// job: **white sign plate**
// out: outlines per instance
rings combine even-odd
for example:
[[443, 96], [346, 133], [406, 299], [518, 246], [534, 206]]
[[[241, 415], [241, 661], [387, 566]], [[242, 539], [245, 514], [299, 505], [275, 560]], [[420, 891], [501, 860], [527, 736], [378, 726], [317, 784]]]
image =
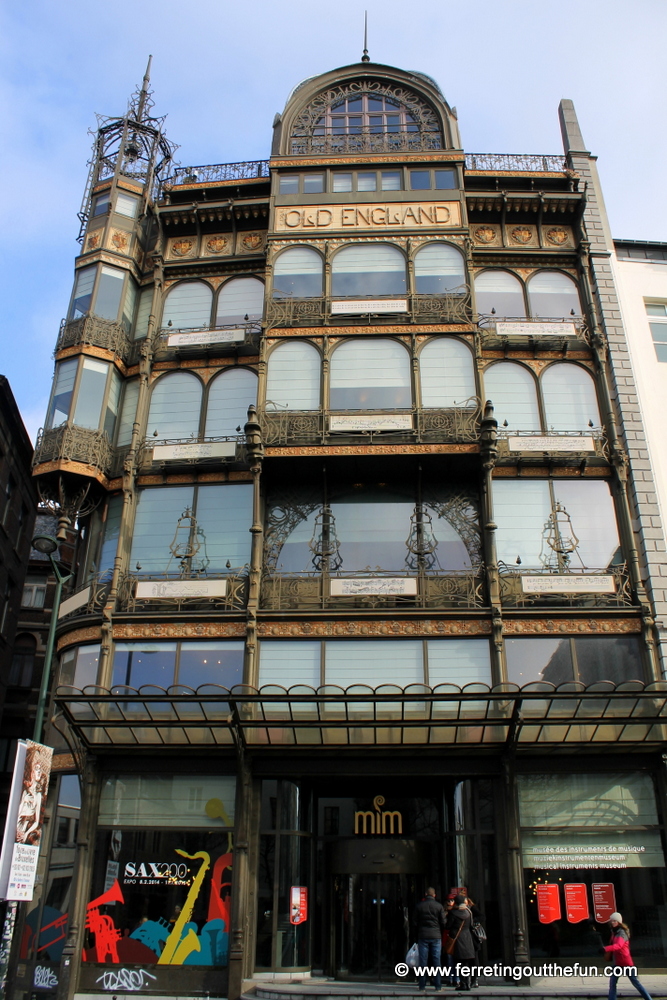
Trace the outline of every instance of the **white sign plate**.
[[87, 587], [67, 599], [61, 603], [58, 613], [58, 619], [86, 604], [89, 600], [91, 587]]
[[576, 452], [595, 451], [595, 446], [593, 438], [589, 436], [572, 437], [568, 436], [527, 436], [512, 436], [508, 437], [509, 451], [520, 452]]
[[355, 314], [408, 312], [408, 306], [407, 299], [383, 299], [377, 300], [364, 299], [360, 300], [349, 300], [333, 301], [331, 304], [331, 314]]
[[594, 576], [544, 575], [546, 576], [521, 576], [521, 584], [523, 593], [615, 593], [615, 585], [613, 576], [604, 575]]
[[222, 597], [226, 596], [227, 583], [226, 579], [213, 579], [207, 580], [141, 581], [137, 583], [135, 597], [145, 599], [195, 598]]
[[212, 330], [200, 332], [172, 334], [168, 336], [167, 341], [168, 346], [193, 346], [217, 343], [234, 342], [244, 342], [246, 331], [242, 328], [236, 328], [225, 330]]
[[577, 331], [575, 325], [570, 322], [559, 323], [505, 322], [500, 321], [496, 323], [497, 336], [553, 337], [562, 337], [577, 338]]
[[401, 595], [412, 596], [417, 594], [417, 580], [413, 578], [370, 578], [341, 579], [335, 578], [330, 580], [330, 596], [390, 595]]
[[329, 428], [331, 432], [340, 431], [411, 430], [413, 426], [412, 414], [376, 415], [361, 416], [354, 414], [349, 415], [330, 415], [329, 420]]
[[236, 442], [232, 441], [222, 442], [199, 443], [176, 445], [158, 445], [153, 448], [152, 462], [165, 461], [180, 459], [215, 458], [221, 457], [232, 458], [236, 455]]

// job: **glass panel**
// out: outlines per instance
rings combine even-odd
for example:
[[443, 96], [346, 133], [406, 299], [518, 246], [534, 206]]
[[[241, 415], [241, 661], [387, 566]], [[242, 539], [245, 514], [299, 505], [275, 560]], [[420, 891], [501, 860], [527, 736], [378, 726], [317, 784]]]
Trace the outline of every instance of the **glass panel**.
[[384, 684], [395, 684], [401, 687], [414, 683], [423, 683], [424, 675], [422, 642], [418, 640], [353, 640], [349, 641], [326, 641], [325, 646], [325, 683], [339, 685], [345, 688], [354, 684], [363, 684], [375, 687]]
[[372, 340], [357, 339], [344, 342], [332, 354], [330, 370], [330, 409], [389, 409], [408, 408], [412, 405], [410, 369], [410, 358], [404, 347], [398, 342], [384, 339]]
[[92, 294], [97, 267], [93, 266], [81, 269], [77, 272], [76, 276], [72, 302], [68, 318], [72, 320], [79, 318], [87, 314], [90, 310]]
[[608, 483], [601, 481], [584, 481], [565, 480], [554, 482], [554, 494], [556, 502], [564, 506], [572, 521], [572, 530], [579, 542], [570, 562], [570, 568], [604, 569], [621, 560], [619, 549], [619, 540], [613, 501]]
[[118, 192], [116, 199], [115, 212], [130, 218], [136, 218], [139, 205], [139, 199], [134, 196]]
[[104, 421], [104, 429], [112, 442], [116, 423], [122, 386], [122, 380], [115, 368], [112, 368], [111, 371], [106, 410]]
[[348, 246], [337, 253], [332, 262], [332, 295], [337, 296], [350, 296], [369, 297], [381, 295], [397, 295], [404, 294], [406, 289], [406, 264], [404, 256], [397, 248], [384, 244], [369, 244]]
[[345, 173], [337, 172], [332, 175], [332, 188], [333, 192], [348, 192], [352, 191], [352, 173]]
[[269, 358], [266, 393], [267, 401], [296, 410], [314, 410], [320, 408], [321, 379], [320, 375], [321, 363], [320, 355], [315, 347], [304, 341], [296, 341], [282, 344], [272, 351]]
[[95, 298], [94, 313], [99, 317], [113, 321], [117, 321], [125, 277], [124, 271], [102, 265]]
[[575, 282], [562, 272], [554, 271], [541, 271], [528, 280], [528, 300], [532, 317], [557, 318], [570, 318], [572, 313], [576, 316], [581, 316], [581, 309], [578, 292]]
[[662, 322], [658, 323], [652, 321], [649, 325], [652, 335], [653, 341], [657, 343], [664, 343], [667, 339], [667, 323]]
[[465, 343], [456, 339], [443, 337], [429, 340], [420, 353], [419, 357], [422, 403], [424, 407], [444, 408], [464, 405], [465, 401], [476, 395], [473, 359], [471, 351]]
[[612, 637], [575, 637], [574, 641], [578, 675], [578, 679], [587, 685], [605, 680], [618, 684], [628, 680], [644, 680], [639, 637], [635, 636], [614, 636]]
[[280, 685], [286, 688], [296, 685], [308, 685], [317, 689], [320, 684], [320, 653], [321, 645], [320, 641], [271, 641], [263, 640], [260, 646], [259, 686], [268, 685]]
[[139, 304], [136, 315], [134, 334], [134, 340], [142, 339], [147, 335], [148, 325], [151, 310], [153, 295], [153, 288], [151, 286], [141, 289], [139, 299]]
[[611, 827], [656, 825], [658, 820], [653, 783], [650, 775], [639, 773], [611, 773], [517, 775], [521, 826], [542, 828], [561, 827]]
[[[214, 776], [198, 774], [178, 775], [124, 775], [109, 777], [102, 786], [98, 820], [99, 826], [163, 827], [210, 828], [214, 825], [226, 827], [233, 825], [234, 815], [235, 778], [230, 776]], [[204, 807], [212, 799], [217, 799], [222, 804], [224, 815], [213, 824]]]
[[505, 639], [506, 662], [509, 682], [522, 686], [533, 682], [544, 681], [557, 685], [574, 680], [574, 675], [571, 651], [571, 642], [569, 638], [522, 638], [520, 639]]
[[201, 533], [202, 548], [197, 558], [207, 557], [210, 561], [208, 575], [228, 572], [227, 562], [231, 567], [231, 571], [238, 571], [249, 563], [251, 542], [250, 529], [252, 521], [252, 484], [236, 484], [234, 485], [208, 486], [198, 486], [196, 509], [197, 522]]
[[176, 372], [164, 375], [157, 379], [153, 386], [147, 428], [147, 440], [167, 439], [198, 438], [203, 386], [196, 376], [183, 372]]
[[313, 572], [314, 566], [313, 561], [314, 555], [309, 546], [314, 534], [316, 517], [321, 508], [317, 507], [306, 517], [298, 522], [281, 545], [277, 563], [278, 571], [287, 573], [292, 572]]
[[427, 190], [431, 188], [431, 178], [429, 170], [410, 170], [410, 186], [411, 190]]
[[381, 190], [402, 190], [401, 175], [401, 171], [382, 171], [381, 176]]
[[655, 316], [660, 316], [662, 317], [667, 316], [667, 306], [663, 303], [646, 303], [646, 311], [648, 315]]
[[307, 922], [294, 924], [290, 923], [291, 911], [291, 886], [309, 886], [310, 838], [284, 835], [280, 839], [280, 861], [278, 869], [276, 968], [304, 967], [309, 964], [309, 936]]
[[[493, 480], [493, 503], [494, 519], [498, 525], [496, 536], [498, 559], [516, 571], [543, 567], [540, 557], [543, 545], [543, 530], [552, 511], [548, 481], [507, 481]], [[519, 556], [520, 563], [515, 562]]]
[[279, 180], [279, 194], [297, 194], [299, 191], [299, 175], [282, 175]]
[[236, 685], [243, 683], [243, 670], [244, 648], [243, 642], [181, 642], [177, 684], [186, 685], [195, 689], [204, 684], [218, 684], [230, 689]]
[[139, 380], [135, 379], [125, 384], [116, 443], [117, 447], [123, 447], [129, 445], [131, 441], [133, 426], [135, 420], [139, 393]]
[[667, 344], [657, 344], [656, 342], [655, 347], [656, 357], [659, 362], [667, 362]]
[[258, 866], [257, 905], [256, 966], [260, 968], [272, 968], [274, 893], [275, 859], [276, 838], [272, 835], [260, 837]]
[[78, 359], [74, 358], [57, 364], [52, 397], [46, 422], [47, 429], [61, 425], [68, 419], [77, 369]]
[[375, 171], [371, 172], [359, 172], [357, 175], [357, 191], [375, 191], [377, 187], [377, 175]]
[[[130, 561], [130, 571], [144, 574], [165, 574], [169, 563], [173, 561], [169, 547], [175, 535], [178, 520], [186, 508], [193, 506], [193, 486], [143, 489], [138, 493], [137, 508]], [[170, 567], [176, 572], [178, 565]]]
[[76, 402], [73, 423], [79, 426], [97, 430], [100, 422], [101, 409], [104, 398], [106, 383], [110, 367], [107, 363], [101, 362], [85, 357], [83, 361]]
[[83, 689], [87, 686], [96, 684], [99, 664], [100, 644], [82, 646], [77, 648], [68, 650], [61, 656], [60, 667], [59, 684]]
[[112, 680], [112, 687], [129, 686], [139, 689], [142, 685], [156, 685], [166, 689], [175, 683], [176, 655], [177, 643], [142, 643], [116, 643], [114, 649]]
[[484, 386], [485, 398], [493, 403], [495, 415], [500, 428], [512, 431], [532, 431], [540, 434], [541, 422], [539, 413], [535, 380], [531, 372], [523, 366], [510, 362], [502, 362], [489, 366], [484, 373]]
[[585, 433], [593, 427], [599, 428], [600, 421], [594, 381], [591, 375], [581, 366], [564, 362], [550, 365], [543, 373], [541, 379], [541, 386], [547, 429], [549, 433], [556, 431], [577, 431]]
[[164, 307], [162, 321], [162, 328], [171, 327], [177, 329], [207, 329], [210, 325], [213, 292], [210, 286], [200, 281], [183, 282], [171, 289], [167, 295]]
[[137, 286], [132, 278], [128, 278], [123, 309], [122, 319], [122, 323], [127, 333], [131, 332], [133, 323], [138, 292]]
[[435, 185], [435, 189], [441, 190], [446, 189], [455, 189], [457, 186], [457, 174], [455, 170], [451, 169], [446, 169], [442, 170], [434, 170]]
[[428, 682], [432, 688], [444, 683], [453, 683], [462, 687], [469, 683], [481, 683], [492, 685], [489, 641], [480, 639], [427, 640], [428, 670]]
[[110, 192], [108, 191], [96, 196], [93, 201], [93, 205], [92, 218], [107, 213], [110, 203]]
[[258, 379], [253, 371], [243, 368], [235, 368], [222, 373], [213, 379], [209, 388], [205, 432], [205, 437], [236, 436], [238, 432], [237, 427], [242, 429], [247, 419], [248, 406], [256, 404]]
[[513, 275], [508, 272], [500, 270], [489, 270], [475, 276], [475, 290], [477, 310], [481, 314], [495, 314], [497, 318], [508, 317], [523, 319], [526, 315], [522, 283]]
[[303, 187], [304, 193], [320, 193], [324, 191], [324, 174], [320, 173], [314, 173], [312, 174], [305, 174], [303, 180]]
[[416, 253], [414, 262], [415, 272], [415, 285], [417, 293], [430, 294], [443, 294], [453, 289], [458, 289], [465, 285], [465, 269], [463, 255], [453, 246], [443, 243], [434, 243], [428, 245]]
[[323, 295], [323, 262], [321, 256], [315, 251], [306, 247], [295, 247], [285, 251], [278, 256], [274, 266], [273, 289], [273, 297], [277, 298], [290, 296], [298, 298], [309, 297], [317, 297]]
[[263, 311], [264, 293], [264, 284], [256, 278], [250, 277], [242, 277], [229, 280], [221, 288], [218, 300], [216, 323], [218, 326], [261, 321]]
[[119, 495], [110, 498], [107, 505], [106, 517], [103, 529], [103, 537], [100, 552], [99, 565], [96, 569], [103, 578], [110, 579], [116, 555], [123, 508], [123, 497]]
[[356, 496], [346, 501], [335, 502], [331, 506], [335, 522], [336, 534], [339, 540], [343, 571], [360, 571], [381, 569], [387, 571], [406, 571], [408, 552], [406, 541], [410, 533], [411, 524], [410, 519], [414, 511], [414, 504], [406, 502], [393, 502], [387, 498], [378, 502], [374, 498], [377, 494], [368, 493], [364, 496]]

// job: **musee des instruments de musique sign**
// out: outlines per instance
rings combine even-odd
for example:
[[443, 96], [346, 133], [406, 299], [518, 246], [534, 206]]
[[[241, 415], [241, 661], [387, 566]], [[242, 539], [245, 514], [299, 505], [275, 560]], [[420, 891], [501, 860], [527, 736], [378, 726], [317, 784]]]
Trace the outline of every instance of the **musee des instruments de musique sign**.
[[275, 227], [276, 231], [329, 230], [417, 229], [457, 227], [461, 225], [460, 206], [457, 201], [449, 202], [402, 203], [316, 206], [296, 206], [277, 209]]

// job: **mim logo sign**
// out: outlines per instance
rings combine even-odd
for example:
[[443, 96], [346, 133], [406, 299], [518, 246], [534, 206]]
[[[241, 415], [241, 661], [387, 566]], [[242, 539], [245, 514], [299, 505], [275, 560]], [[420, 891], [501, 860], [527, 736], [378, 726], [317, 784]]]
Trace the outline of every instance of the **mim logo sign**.
[[403, 834], [402, 813], [397, 810], [382, 810], [385, 800], [384, 796], [378, 795], [373, 800], [373, 810], [355, 811], [354, 818], [354, 834]]

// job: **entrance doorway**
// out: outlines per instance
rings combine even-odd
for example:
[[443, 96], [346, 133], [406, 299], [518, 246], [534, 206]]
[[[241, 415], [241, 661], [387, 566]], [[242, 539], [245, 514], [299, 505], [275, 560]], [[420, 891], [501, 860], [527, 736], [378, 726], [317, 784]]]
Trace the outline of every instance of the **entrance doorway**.
[[422, 877], [415, 875], [383, 874], [353, 874], [338, 876], [336, 880], [336, 928], [337, 974], [342, 977], [385, 980], [395, 980], [394, 968], [397, 962], [403, 961], [410, 945], [411, 928], [410, 921], [415, 904], [423, 894], [421, 887]]

